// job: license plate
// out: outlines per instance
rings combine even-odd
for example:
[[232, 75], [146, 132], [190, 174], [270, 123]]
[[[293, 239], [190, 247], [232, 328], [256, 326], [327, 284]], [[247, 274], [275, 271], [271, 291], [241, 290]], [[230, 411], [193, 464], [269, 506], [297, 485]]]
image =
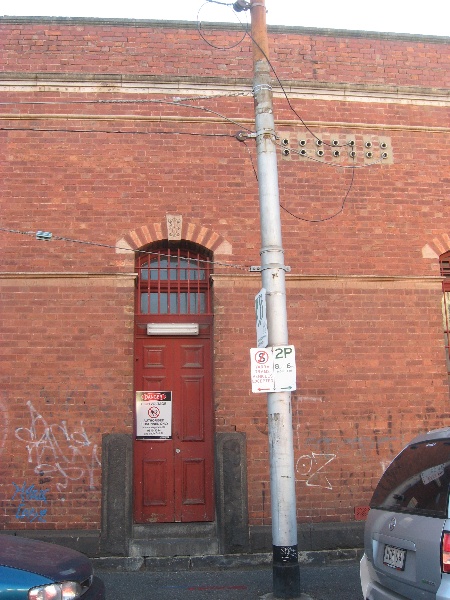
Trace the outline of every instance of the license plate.
[[389, 545], [385, 545], [383, 560], [383, 564], [391, 568], [398, 570], [404, 570], [406, 554], [406, 550], [394, 547]]

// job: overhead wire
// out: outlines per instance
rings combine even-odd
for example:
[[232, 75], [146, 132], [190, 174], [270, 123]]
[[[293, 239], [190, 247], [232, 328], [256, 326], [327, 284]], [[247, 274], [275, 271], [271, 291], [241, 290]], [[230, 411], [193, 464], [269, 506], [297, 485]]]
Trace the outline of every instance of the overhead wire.
[[[316, 135], [314, 131], [309, 127], [299, 113], [295, 110], [285, 89], [275, 69], [266, 53], [262, 47], [261, 47], [248, 30], [246, 26], [245, 33], [252, 41], [257, 47], [263, 55], [274, 75], [282, 91], [288, 105], [290, 109], [295, 115], [299, 120], [307, 131], [317, 140], [321, 140], [324, 145], [332, 145], [324, 141]], [[346, 146], [349, 144], [341, 144], [333, 147], [341, 147]]]
[[[241, 39], [234, 43], [228, 46], [222, 47], [223, 46], [218, 46], [209, 42], [203, 34], [202, 29], [200, 17], [200, 13], [203, 8], [208, 4], [217, 4], [232, 7], [233, 3], [222, 2], [215, 0], [206, 0], [200, 7], [197, 14], [197, 29], [200, 36], [206, 44], [215, 49], [224, 51], [232, 49], [240, 45], [243, 41], [247, 35], [247, 31], [244, 32]], [[242, 23], [235, 13], [235, 11], [233, 11], [238, 21], [242, 24]], [[247, 24], [247, 29], [248, 31], [248, 22]]]
[[[324, 222], [334, 218], [343, 212], [347, 199], [353, 187], [355, 171], [355, 165], [348, 166], [342, 165], [338, 165], [324, 161], [320, 161], [306, 155], [305, 157], [321, 164], [326, 164], [335, 167], [348, 168], [352, 169], [352, 177], [348, 188], [342, 200], [339, 210], [330, 216], [318, 219], [310, 219], [305, 217], [301, 217], [293, 213], [280, 203], [279, 204], [282, 209], [292, 217], [305, 222], [316, 223]], [[316, 135], [294, 108], [276, 71], [266, 53], [256, 41], [248, 30], [248, 22], [245, 28], [243, 37], [248, 36], [261, 52], [274, 75], [282, 91], [290, 109], [296, 116], [305, 128], [316, 140], [320, 140], [322, 144], [332, 146]], [[219, 4], [225, 4], [232, 7], [232, 4], [224, 3], [217, 0], [206, 0], [209, 2]], [[256, 179], [258, 179], [257, 173], [251, 155], [250, 156]], [[202, 39], [211, 46], [215, 47], [206, 40], [199, 30]], [[348, 146], [351, 144], [339, 144], [333, 148], [339, 147]], [[235, 15], [239, 22], [243, 25], [236, 13]], [[228, 49], [224, 47], [217, 49]], [[365, 167], [371, 165], [363, 165]]]
[[[320, 140], [323, 145], [335, 148], [351, 146], [350, 142], [343, 144], [330, 144], [318, 136], [307, 124], [294, 108], [286, 91], [273, 65], [265, 52], [251, 34], [248, 29], [248, 21], [245, 25], [244, 36], [248, 36], [261, 52], [265, 58], [279, 85], [290, 109], [296, 116], [305, 128], [316, 140]], [[227, 3], [216, 0], [206, 0], [206, 3], [211, 3], [229, 6], [233, 6], [233, 3]], [[233, 11], [238, 21], [243, 25], [244, 25], [235, 12]], [[361, 168], [356, 166], [345, 167], [348, 168]], [[367, 165], [363, 167], [370, 166], [377, 163], [371, 163]], [[334, 166], [337, 166], [333, 163], [324, 163]], [[228, 49], [225, 47], [218, 47], [218, 49]], [[317, 161], [320, 162], [324, 161]]]
[[[173, 134], [207, 137], [234, 137], [243, 142], [236, 134], [229, 134], [163, 131], [127, 131], [119, 129], [73, 129], [29, 127], [25, 128], [13, 127], [0, 127], [1, 131], [17, 131], [21, 130], [40, 131], [86, 133], [126, 134], [130, 135]], [[264, 51], [249, 32], [247, 21], [241, 40], [232, 46], [220, 47], [210, 43], [205, 37], [201, 30], [200, 11], [206, 4], [211, 3], [232, 7], [234, 3], [222, 2], [215, 0], [206, 0], [200, 8], [197, 15], [197, 23], [200, 37], [208, 44], [216, 49], [228, 50], [241, 44], [243, 40], [247, 35], [263, 54], [276, 79], [291, 110], [310, 134], [317, 140], [321, 139], [312, 130], [294, 108], [282, 83], [273, 65]], [[68, 104], [150, 104], [156, 103], [183, 107], [208, 112], [237, 126], [242, 127], [249, 132], [253, 131], [244, 125], [218, 112], [206, 107], [187, 104], [185, 97], [183, 101], [179, 100], [142, 99], [136, 100], [118, 99], [63, 101]], [[353, 185], [354, 177], [354, 170], [358, 168], [366, 168], [382, 162], [382, 160], [362, 165], [343, 165], [316, 159], [308, 155], [301, 154], [302, 158], [321, 164], [325, 164], [336, 168], [353, 169], [353, 174], [349, 188], [343, 200], [342, 206], [335, 216], [341, 213]], [[241, 92], [237, 93], [192, 97], [187, 100], [193, 101], [250, 94], [250, 92]], [[61, 104], [61, 102], [37, 101], [15, 103], [16, 104]], [[257, 180], [257, 173], [249, 147], [244, 143], [249, 154], [253, 170]], [[311, 220], [298, 217], [282, 207], [289, 214], [298, 219], [313, 222], [320, 222], [321, 220]], [[332, 145], [334, 148], [351, 145], [347, 144]], [[244, 25], [234, 11], [239, 24]], [[290, 150], [290, 152], [301, 155], [299, 151]], [[326, 142], [321, 140], [323, 145], [332, 146]], [[7, 105], [7, 102], [2, 102], [0, 105]], [[333, 217], [328, 217], [323, 220], [328, 220]], [[30, 115], [31, 120], [34, 115]]]
[[[73, 104], [94, 104], [117, 103], [126, 103], [131, 104], [144, 102], [140, 99], [130, 100], [113, 99], [91, 100], [66, 100], [62, 98], [57, 101], [32, 100], [22, 101], [4, 101], [0, 102], [0, 106], [15, 105], [50, 105]], [[164, 99], [146, 99], [145, 103], [172, 103], [177, 106], [181, 101], [212, 100], [210, 99], [244, 96], [251, 96], [253, 91], [249, 90], [248, 91], [217, 93], [205, 95], [198, 95], [182, 97], [173, 96], [171, 101]]]
[[251, 163], [254, 174], [257, 181], [258, 181], [258, 177], [257, 170], [254, 163], [253, 157], [251, 151], [246, 142], [246, 140], [242, 139], [243, 140], [238, 140], [242, 143], [243, 143], [247, 150]]
[[[131, 252], [137, 255], [151, 255], [168, 257], [169, 255], [164, 254], [159, 251], [155, 251], [138, 249], [133, 249], [129, 247], [122, 247], [115, 245], [76, 239], [52, 234], [48, 239], [90, 246], [107, 248], [117, 250]], [[205, 259], [198, 259], [190, 258], [191, 261], [195, 262], [204, 263], [233, 269], [249, 271], [251, 265], [245, 265]], [[10, 233], [36, 237], [38, 232], [32, 231], [27, 231], [3, 227], [0, 226], [0, 231]], [[48, 240], [38, 240], [45, 244]]]
[[[355, 174], [355, 169], [358, 167], [354, 167], [352, 170], [352, 175], [350, 184], [344, 197], [341, 202], [341, 206], [338, 211], [331, 215], [327, 217], [316, 219], [310, 219], [305, 217], [301, 217], [295, 214], [288, 209], [280, 202], [279, 203], [280, 208], [295, 219], [300, 220], [306, 222], [315, 223], [319, 223], [324, 222], [330, 220], [334, 218], [343, 212], [347, 198], [352, 188]], [[245, 145], [249, 154], [250, 159], [256, 180], [258, 181], [258, 176], [256, 168], [254, 164], [253, 157], [249, 148], [245, 140], [241, 139], [239, 140]], [[314, 159], [309, 157], [316, 162], [323, 162]], [[331, 163], [326, 163], [335, 166]], [[345, 168], [352, 168], [348, 166]]]
[[165, 135], [185, 135], [201, 137], [227, 137], [234, 138], [236, 134], [212, 133], [184, 132], [180, 131], [128, 131], [116, 129], [109, 130], [103, 129], [77, 129], [61, 128], [39, 127], [0, 127], [0, 131], [29, 131], [52, 132], [75, 133], [98, 133], [113, 134], [136, 135], [156, 135], [160, 134]]
[[[132, 100], [124, 99], [106, 99], [108, 100], [84, 101], [75, 101], [69, 102], [75, 104], [77, 103], [88, 104], [147, 104], [156, 103], [183, 107], [206, 112], [212, 114], [229, 122], [250, 132], [253, 130], [219, 112], [206, 107], [187, 104], [183, 102], [163, 100], [147, 99], [136, 99]], [[31, 121], [36, 115], [27, 115]], [[55, 114], [54, 117], [57, 118], [59, 114]], [[39, 104], [37, 102], [31, 104]], [[44, 102], [40, 102], [40, 104], [44, 104]], [[3, 120], [7, 120], [5, 116]], [[52, 117], [47, 115], [50, 119]], [[51, 104], [57, 104], [56, 102]], [[114, 116], [110, 117], [114, 119]], [[95, 118], [94, 114], [93, 118]]]
[[351, 175], [351, 181], [346, 193], [343, 199], [342, 199], [340, 208], [333, 214], [327, 217], [320, 218], [316, 219], [312, 219], [304, 217], [299, 216], [295, 214], [286, 208], [283, 204], [279, 203], [280, 207], [288, 214], [294, 218], [301, 221], [312, 223], [320, 223], [328, 221], [334, 218], [343, 212], [346, 202], [352, 188], [355, 174], [355, 170], [352, 170]]
[[[316, 159], [307, 155], [300, 155], [299, 151], [293, 151], [303, 157], [318, 163], [340, 168], [352, 169], [352, 175], [350, 183], [346, 193], [341, 202], [341, 206], [337, 212], [328, 217], [317, 219], [310, 219], [298, 216], [287, 209], [280, 202], [280, 206], [283, 210], [296, 219], [312, 223], [317, 223], [331, 220], [343, 212], [347, 199], [353, 187], [355, 172], [356, 168], [367, 168], [383, 162], [383, 158], [364, 165], [341, 165]], [[318, 136], [315, 133], [306, 123], [292, 105], [291, 101], [275, 69], [266, 53], [248, 30], [248, 23], [244, 32], [252, 41], [257, 47], [265, 58], [279, 85], [290, 109], [300, 121], [304, 127], [316, 140], [321, 142], [323, 145], [335, 148], [351, 146], [350, 142], [343, 144], [334, 145], [326, 142]], [[206, 0], [210, 2], [217, 2], [217, 0]], [[242, 23], [236, 14], [236, 18]]]
[[179, 106], [202, 111], [213, 114], [239, 127], [243, 126], [247, 131], [253, 131], [234, 120], [218, 112], [208, 108], [200, 106], [196, 106], [182, 102], [175, 101], [159, 100], [148, 100], [146, 99], [138, 100], [112, 99], [108, 100], [99, 101], [99, 103], [125, 104], [130, 103], [136, 104], [157, 103]]
[[217, 4], [227, 6], [233, 6], [234, 3], [232, 2], [222, 2], [218, 0], [206, 0], [205, 5], [206, 3]]

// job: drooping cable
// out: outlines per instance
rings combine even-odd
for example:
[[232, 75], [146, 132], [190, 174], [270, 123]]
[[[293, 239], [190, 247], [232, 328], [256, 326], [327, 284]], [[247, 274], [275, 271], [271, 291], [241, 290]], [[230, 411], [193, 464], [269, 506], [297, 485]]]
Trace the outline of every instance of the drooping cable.
[[[141, 255], [168, 256], [158, 252], [139, 249], [135, 249], [97, 242], [76, 239], [68, 237], [51, 234], [44, 232], [48, 234], [45, 238], [41, 236], [41, 239], [53, 240], [96, 247], [107, 248], [124, 252], [130, 252]], [[193, 258], [190, 260], [228, 268], [248, 271], [250, 266], [204, 259], [195, 259]], [[38, 234], [43, 234], [43, 232], [27, 231], [3, 227], [0, 226], [0, 231], [7, 233], [18, 234], [32, 237], [39, 239]], [[41, 242], [45, 244], [49, 242]]]
[[114, 129], [110, 130], [102, 129], [75, 129], [61, 128], [39, 127], [0, 127], [0, 131], [28, 131], [51, 132], [76, 133], [100, 133], [111, 134], [134, 135], [185, 135], [201, 137], [224, 137], [235, 138], [235, 134], [215, 133], [181, 132], [183, 131], [129, 131]]
[[[202, 28], [202, 23], [200, 19], [200, 13], [204, 6], [209, 3], [222, 5], [232, 7], [233, 3], [222, 2], [215, 0], [206, 0], [200, 7], [197, 14], [197, 29], [200, 36], [207, 45], [215, 49], [223, 51], [232, 49], [240, 45], [243, 41], [247, 35], [247, 31], [244, 32], [241, 39], [234, 43], [228, 46], [223, 47], [213, 44], [207, 39], [203, 33]], [[238, 21], [242, 24], [242, 23], [238, 18]], [[248, 31], [248, 22], [247, 24], [247, 29]]]
[[340, 208], [333, 214], [327, 217], [315, 219], [311, 219], [299, 216], [293, 213], [280, 203], [280, 207], [288, 214], [294, 218], [301, 221], [312, 223], [320, 223], [328, 221], [334, 218], [343, 212], [346, 202], [351, 191], [353, 186], [354, 180], [355, 172], [356, 171], [352, 170], [350, 183], [346, 193], [343, 199], [342, 199]]

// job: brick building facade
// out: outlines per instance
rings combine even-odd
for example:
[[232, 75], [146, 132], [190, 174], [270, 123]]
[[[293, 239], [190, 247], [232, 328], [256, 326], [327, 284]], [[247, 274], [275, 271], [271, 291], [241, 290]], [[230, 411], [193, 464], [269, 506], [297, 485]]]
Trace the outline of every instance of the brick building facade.
[[[249, 349], [256, 344], [254, 299], [261, 287], [260, 274], [249, 269], [259, 264], [260, 238], [254, 142], [236, 134], [253, 131], [251, 39], [234, 25], [217, 25], [198, 30], [195, 24], [176, 22], [2, 17], [0, 21], [1, 156], [0, 291], [1, 313], [1, 387], [0, 392], [1, 530], [60, 540], [92, 554], [147, 555], [262, 551], [270, 548], [270, 503], [266, 395], [251, 393]], [[414, 433], [448, 424], [449, 395], [440, 264], [450, 250], [447, 210], [450, 148], [449, 89], [450, 48], [448, 38], [280, 27], [270, 27], [271, 62], [288, 98], [274, 78], [283, 238], [285, 253], [290, 343], [297, 347], [297, 389], [292, 395], [300, 550], [356, 546], [360, 541], [362, 523], [373, 487], [386, 465]], [[138, 391], [172, 391], [173, 429], [166, 440], [137, 439], [136, 395]], [[148, 323], [198, 324], [199, 335], [149, 335]], [[204, 454], [179, 462], [190, 443], [208, 438]]]

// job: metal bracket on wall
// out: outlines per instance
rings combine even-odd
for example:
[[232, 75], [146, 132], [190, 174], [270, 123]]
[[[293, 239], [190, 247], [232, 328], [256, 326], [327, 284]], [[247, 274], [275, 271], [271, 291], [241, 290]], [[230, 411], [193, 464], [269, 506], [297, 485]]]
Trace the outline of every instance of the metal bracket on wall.
[[276, 268], [283, 269], [286, 273], [290, 273], [291, 272], [291, 268], [290, 266], [282, 265], [276, 265], [272, 264], [274, 265], [267, 265], [263, 267], [261, 266], [250, 266], [249, 269], [250, 272], [261, 272], [265, 270]]
[[235, 135], [236, 139], [239, 141], [244, 141], [248, 139], [253, 139], [257, 137], [257, 133], [255, 132], [238, 131]]

